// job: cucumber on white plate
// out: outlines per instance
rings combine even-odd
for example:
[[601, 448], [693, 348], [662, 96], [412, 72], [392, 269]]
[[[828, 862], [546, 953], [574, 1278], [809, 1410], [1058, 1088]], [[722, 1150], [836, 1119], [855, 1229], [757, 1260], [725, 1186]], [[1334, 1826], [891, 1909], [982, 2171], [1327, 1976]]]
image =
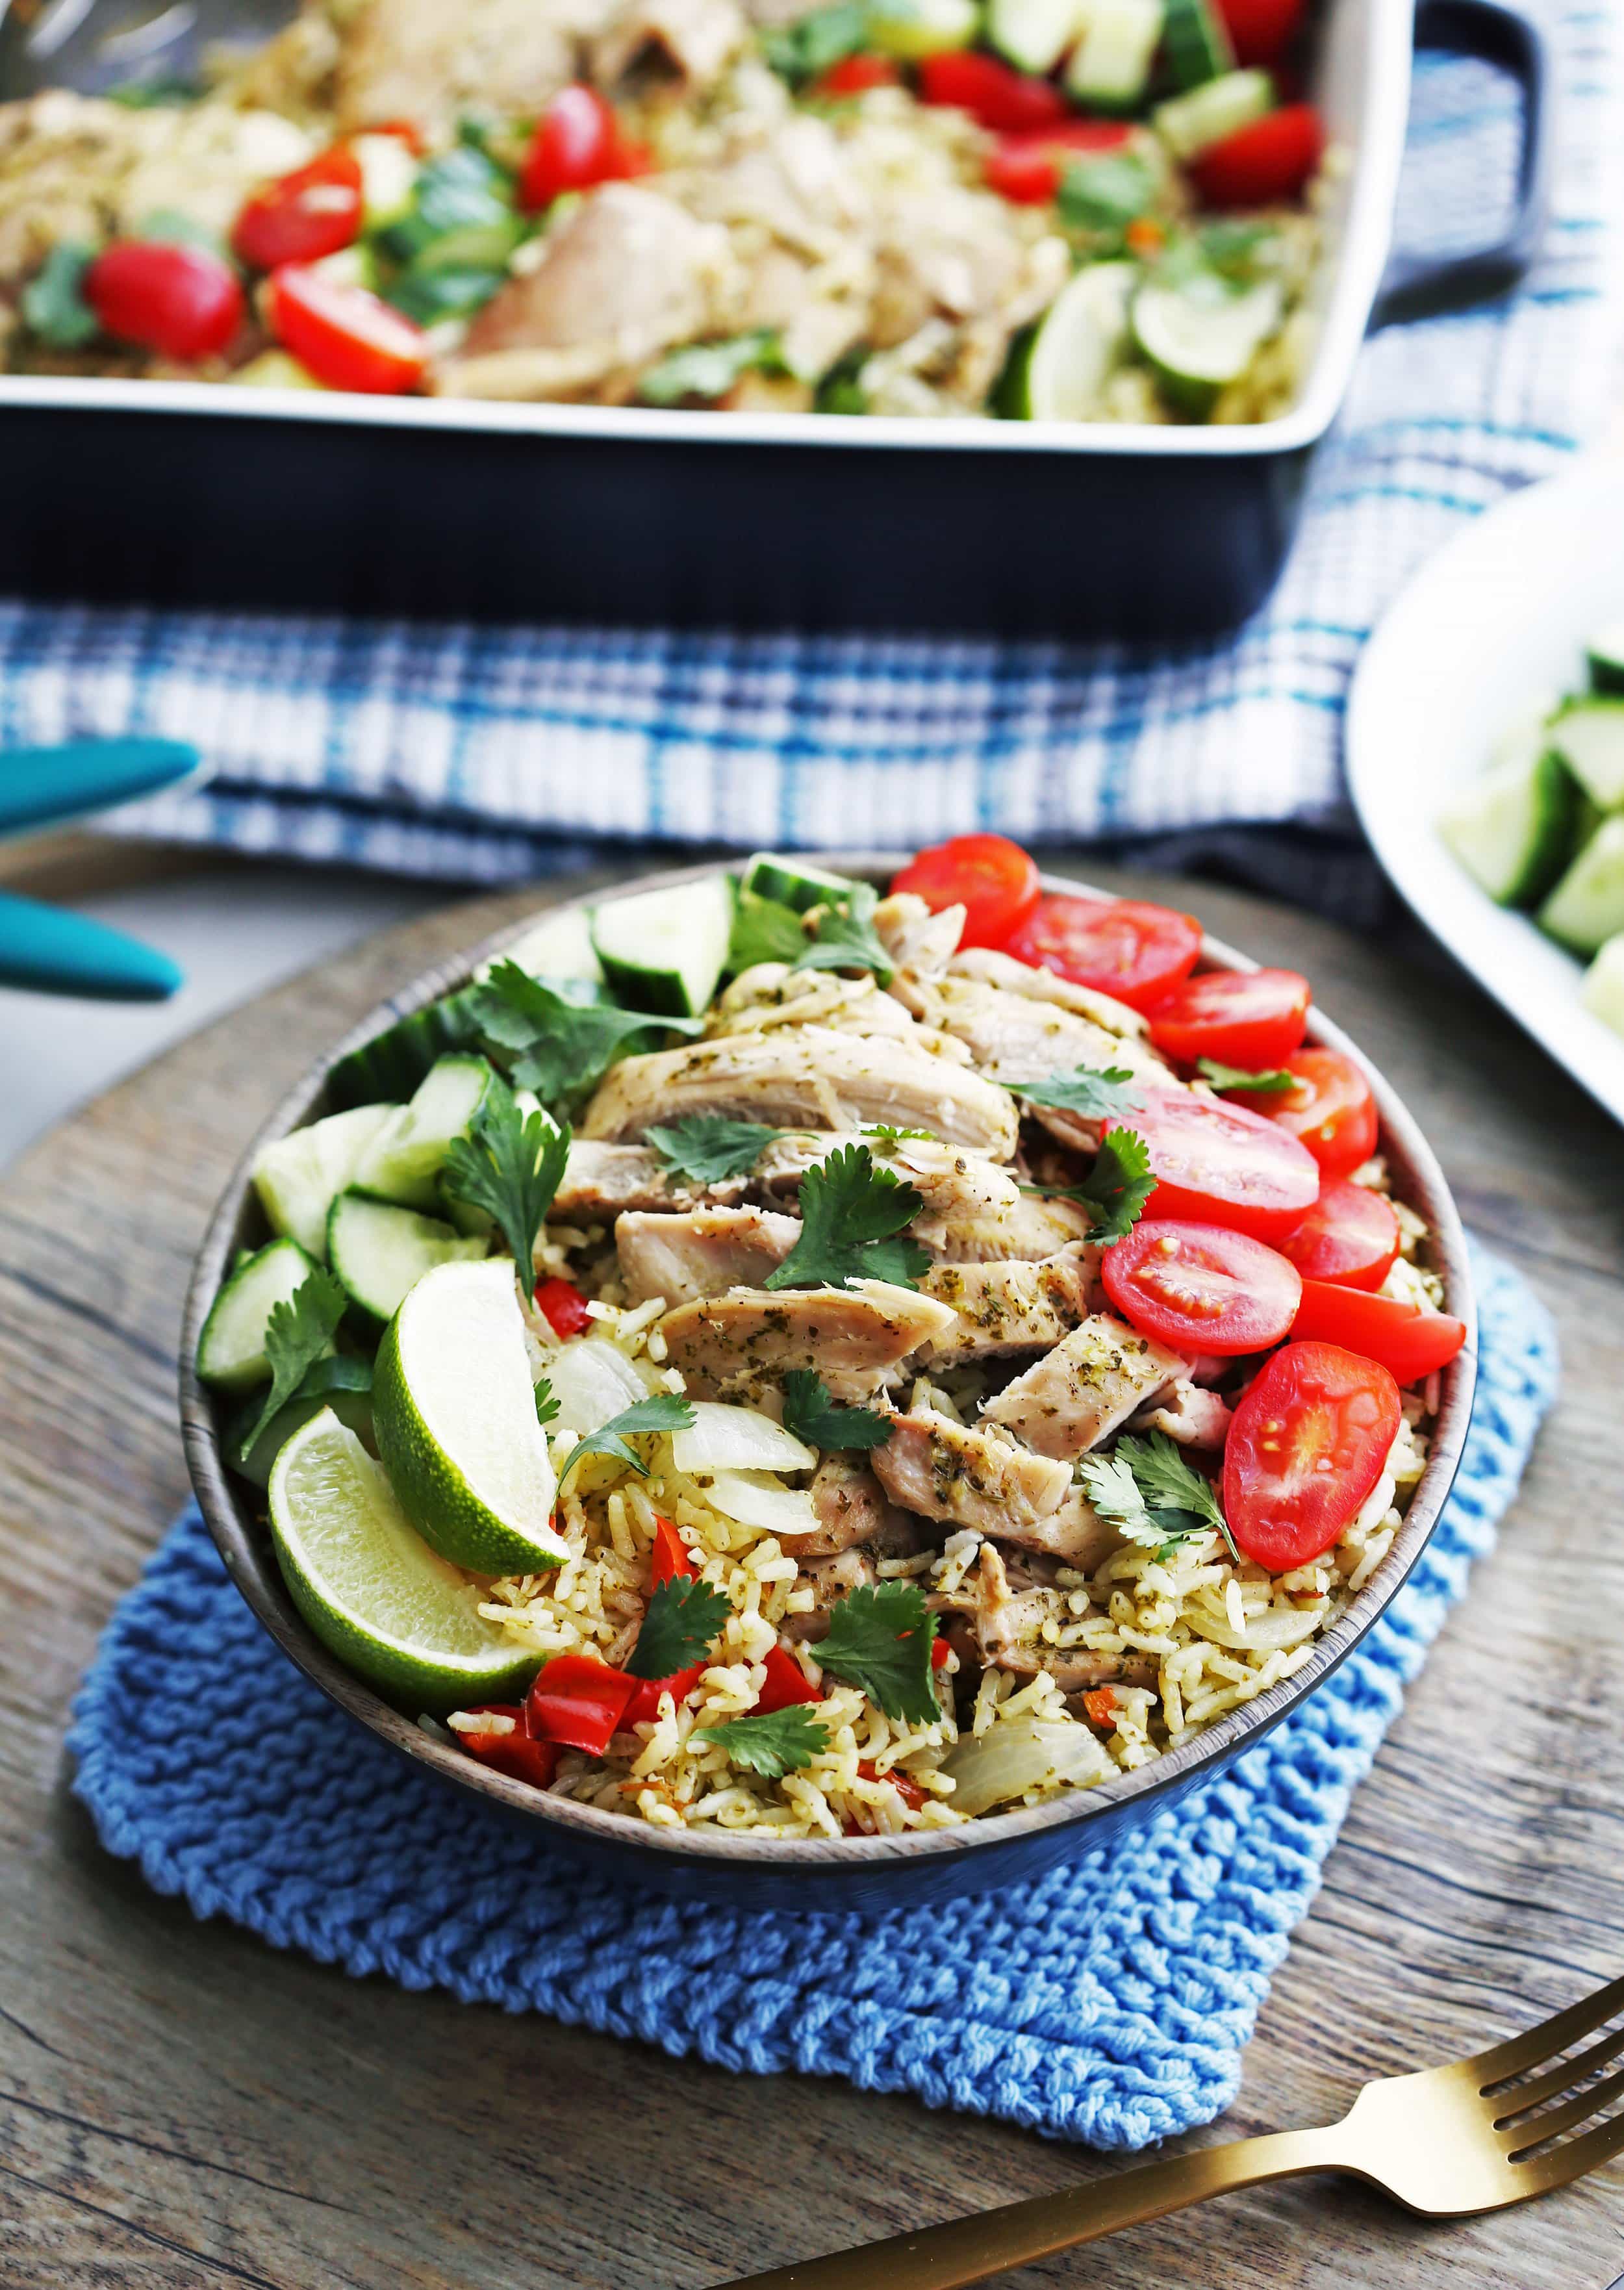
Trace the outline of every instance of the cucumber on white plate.
[[1574, 951], [1586, 956], [1596, 954], [1608, 940], [1624, 930], [1624, 815], [1604, 818], [1538, 910], [1541, 927]]
[[1602, 811], [1612, 811], [1624, 806], [1624, 697], [1606, 696], [1572, 701], [1557, 711], [1548, 728], [1549, 745], [1557, 752]]
[[244, 1391], [271, 1377], [264, 1344], [271, 1314], [276, 1305], [289, 1301], [316, 1268], [312, 1255], [291, 1237], [282, 1237], [235, 1265], [211, 1307], [198, 1341], [196, 1366], [201, 1378], [227, 1391]]
[[1020, 71], [1043, 77], [1051, 71], [1075, 38], [1079, 20], [1078, 0], [989, 0], [986, 28], [989, 44]]
[[1585, 975], [1580, 997], [1586, 1008], [1618, 1034], [1624, 1035], [1624, 930], [1607, 940], [1596, 953]]
[[1171, 76], [1180, 89], [1188, 90], [1235, 71], [1236, 56], [1225, 20], [1212, 0], [1166, 0], [1163, 48]]
[[1187, 162], [1266, 115], [1275, 107], [1275, 85], [1267, 71], [1250, 69], [1227, 72], [1156, 107], [1151, 122], [1175, 158]]
[[502, 957], [542, 981], [603, 982], [603, 971], [592, 942], [590, 913], [587, 909], [577, 908], [546, 917], [504, 951]]
[[1534, 905], [1551, 889], [1573, 854], [1580, 799], [1578, 785], [1559, 757], [1547, 745], [1543, 726], [1539, 726], [1520, 750], [1506, 754], [1456, 797], [1438, 817], [1438, 832], [1460, 862], [1492, 900], [1508, 906]]
[[804, 913], [818, 906], [849, 897], [853, 886], [850, 879], [817, 868], [800, 859], [763, 852], [754, 854], [747, 862], [740, 878], [741, 890]]
[[329, 1217], [327, 1250], [330, 1265], [353, 1302], [377, 1322], [388, 1322], [418, 1279], [438, 1263], [478, 1260], [487, 1253], [484, 1235], [463, 1236], [450, 1223], [362, 1193], [346, 1191], [334, 1199]]
[[1146, 282], [1132, 300], [1132, 321], [1134, 338], [1170, 401], [1196, 420], [1208, 416], [1223, 388], [1243, 376], [1265, 341], [1278, 330], [1284, 315], [1284, 295], [1279, 282], [1268, 278], [1239, 293], [1213, 274], [1173, 285]]
[[693, 882], [620, 899], [595, 909], [592, 918], [592, 942], [607, 984], [622, 1006], [679, 1019], [697, 1016], [712, 999], [727, 956], [736, 899], [730, 877], [719, 873]]
[[290, 1235], [318, 1261], [325, 1259], [327, 1215], [334, 1197], [349, 1184], [358, 1163], [385, 1124], [400, 1109], [393, 1104], [373, 1104], [328, 1116], [267, 1145], [255, 1158], [251, 1179], [269, 1222], [276, 1232]]
[[1133, 109], [1142, 103], [1148, 91], [1156, 54], [1162, 39], [1165, 17], [1163, 0], [1094, 0], [1084, 14], [1081, 34], [1066, 68], [1066, 86], [1074, 96], [1096, 108], [1115, 111]]
[[437, 1179], [452, 1140], [465, 1133], [482, 1105], [506, 1094], [507, 1086], [484, 1058], [466, 1053], [442, 1059], [436, 1064], [411, 1098], [377, 1133], [351, 1173], [351, 1186], [382, 1199], [428, 1212], [438, 1205]]
[[1011, 385], [1010, 410], [1020, 419], [1075, 422], [1096, 417], [1105, 383], [1128, 348], [1130, 308], [1139, 271], [1131, 261], [1109, 261], [1087, 265], [1068, 282], [1035, 331]]
[[1624, 696], [1624, 621], [1614, 623], [1591, 638], [1587, 647], [1587, 661], [1590, 689], [1595, 695]]

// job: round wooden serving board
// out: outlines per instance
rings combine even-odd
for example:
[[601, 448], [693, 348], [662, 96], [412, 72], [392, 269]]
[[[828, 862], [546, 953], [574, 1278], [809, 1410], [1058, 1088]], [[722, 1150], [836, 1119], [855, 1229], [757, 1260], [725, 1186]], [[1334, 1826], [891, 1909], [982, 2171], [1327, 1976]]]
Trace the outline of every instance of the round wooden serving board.
[[[0, 1186], [0, 2286], [182, 2290], [238, 2283], [289, 2290], [686, 2290], [1124, 2166], [1004, 2128], [803, 2078], [739, 2078], [649, 2048], [346, 1976], [191, 1915], [102, 1853], [68, 1789], [61, 1734], [99, 1629], [187, 1493], [175, 1415], [175, 1344], [190, 1255], [243, 1141], [312, 1056], [391, 987], [542, 901], [523, 892], [454, 907], [355, 950], [195, 1037], [65, 1124]], [[1564, 1392], [1496, 1556], [1482, 1566], [1355, 1804], [1318, 1902], [1274, 1985], [1232, 2113], [1198, 2141], [1333, 2118], [1360, 2081], [1482, 2047], [1624, 1968], [1624, 1140], [1474, 988], [1414, 944], [1380, 945], [1233, 893], [1161, 885], [1237, 946], [1311, 974], [1321, 1003], [1380, 1061], [1428, 1130], [1470, 1223], [1521, 1265], [1560, 1317], [1567, 1362]], [[1150, 2285], [1601, 2290], [1624, 2270], [1624, 2172], [1509, 2214], [1426, 2227], [1345, 2183], [1303, 2182], [1222, 2202], [1009, 2279], [1136, 2290]]]

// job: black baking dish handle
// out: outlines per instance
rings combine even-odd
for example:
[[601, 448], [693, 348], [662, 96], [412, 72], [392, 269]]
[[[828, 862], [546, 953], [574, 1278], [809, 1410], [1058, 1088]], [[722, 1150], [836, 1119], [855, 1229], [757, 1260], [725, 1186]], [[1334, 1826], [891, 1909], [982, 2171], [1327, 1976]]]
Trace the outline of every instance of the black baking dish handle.
[[1512, 0], [1417, 0], [1414, 45], [1471, 56], [1501, 67], [1517, 81], [1523, 98], [1522, 135], [1515, 211], [1508, 231], [1489, 245], [1451, 257], [1396, 254], [1389, 264], [1373, 304], [1370, 329], [1469, 308], [1505, 294], [1522, 280], [1538, 253], [1546, 225], [1552, 145], [1550, 58], [1543, 32]]

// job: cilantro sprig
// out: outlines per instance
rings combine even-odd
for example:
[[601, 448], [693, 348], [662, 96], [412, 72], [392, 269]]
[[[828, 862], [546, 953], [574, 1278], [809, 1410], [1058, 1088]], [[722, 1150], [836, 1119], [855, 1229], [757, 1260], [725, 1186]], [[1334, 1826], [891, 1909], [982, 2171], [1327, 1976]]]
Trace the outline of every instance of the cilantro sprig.
[[570, 1126], [556, 1125], [540, 1112], [524, 1115], [505, 1090], [495, 1102], [480, 1106], [468, 1134], [451, 1142], [441, 1179], [446, 1193], [489, 1213], [513, 1253], [517, 1276], [527, 1300], [533, 1301], [535, 1279], [533, 1255], [535, 1240], [564, 1177], [571, 1140]]
[[1216, 1528], [1237, 1564], [1240, 1556], [1213, 1485], [1185, 1460], [1178, 1446], [1164, 1431], [1156, 1431], [1148, 1438], [1121, 1437], [1112, 1456], [1084, 1457], [1077, 1468], [1094, 1509], [1133, 1542], [1152, 1549], [1159, 1559], [1170, 1557], [1184, 1543]]
[[698, 1184], [712, 1183], [748, 1172], [767, 1146], [785, 1133], [776, 1127], [721, 1115], [696, 1115], [644, 1131], [644, 1139], [671, 1172]]
[[809, 1445], [826, 1451], [869, 1451], [886, 1443], [892, 1436], [892, 1417], [860, 1407], [836, 1405], [820, 1376], [812, 1369], [791, 1369], [783, 1379], [783, 1417], [785, 1429]]
[[1073, 1200], [1092, 1213], [1093, 1220], [1088, 1238], [1108, 1247], [1131, 1232], [1156, 1187], [1156, 1180], [1150, 1173], [1148, 1148], [1137, 1132], [1119, 1126], [1107, 1131], [1101, 1139], [1092, 1169], [1084, 1180], [1071, 1186], [1027, 1186], [1022, 1189], [1045, 1197]]
[[678, 1575], [660, 1582], [651, 1595], [636, 1640], [623, 1666], [628, 1673], [641, 1679], [664, 1680], [690, 1667], [708, 1653], [732, 1607], [725, 1591], [697, 1577]]
[[735, 975], [764, 962], [780, 962], [793, 965], [808, 943], [802, 915], [784, 903], [744, 889], [739, 893], [730, 940], [726, 968]]
[[601, 1004], [572, 1002], [508, 958], [496, 964], [485, 981], [472, 990], [472, 1013], [484, 1039], [508, 1053], [510, 1077], [517, 1086], [532, 1090], [549, 1109], [570, 1112], [586, 1100], [635, 1036], [654, 1029], [692, 1034], [701, 1029], [702, 1021], [655, 1018]]
[[754, 370], [780, 374], [786, 372], [776, 331], [759, 329], [731, 338], [684, 346], [672, 351], [644, 371], [636, 391], [641, 403], [659, 406], [675, 405], [690, 397], [715, 401], [725, 396], [746, 372]]
[[815, 1649], [821, 1669], [856, 1686], [889, 1718], [924, 1724], [934, 1723], [940, 1713], [932, 1680], [932, 1649], [936, 1626], [923, 1593], [916, 1583], [897, 1581], [855, 1588], [830, 1609], [828, 1633]]
[[1116, 1067], [1098, 1069], [1082, 1067], [1028, 1081], [1012, 1081], [1005, 1085], [1030, 1103], [1075, 1112], [1087, 1118], [1111, 1119], [1144, 1103], [1130, 1069]]
[[[657, 1394], [628, 1407], [581, 1438], [571, 1452], [558, 1473], [559, 1487], [579, 1462], [594, 1454], [619, 1461], [645, 1477], [649, 1468], [628, 1444], [629, 1436], [690, 1429], [695, 1421], [692, 1404], [676, 1394]], [[538, 1420], [551, 1421], [553, 1416], [542, 1417], [543, 1394], [548, 1403], [553, 1397], [544, 1378], [536, 1384]]]
[[796, 88], [818, 78], [836, 63], [867, 46], [870, 38], [868, 12], [864, 0], [833, 0], [833, 4], [820, 8], [783, 28], [767, 27], [759, 33], [760, 46], [769, 67]]
[[1258, 1093], [1284, 1093], [1300, 1086], [1300, 1077], [1284, 1069], [1254, 1070], [1240, 1068], [1204, 1056], [1196, 1060], [1198, 1074], [1217, 1092], [1242, 1091]]
[[275, 1303], [268, 1316], [264, 1349], [272, 1372], [270, 1386], [259, 1416], [240, 1443], [243, 1453], [251, 1448], [279, 1409], [293, 1397], [311, 1365], [326, 1353], [347, 1305], [347, 1294], [336, 1278], [326, 1269], [314, 1266], [290, 1298]]
[[941, 1142], [935, 1133], [923, 1128], [897, 1126], [885, 1124], [863, 1124], [860, 1128], [860, 1134], [882, 1143], [893, 1143], [909, 1141]]
[[872, 920], [879, 898], [872, 885], [855, 881], [847, 893], [827, 902], [818, 912], [813, 940], [796, 957], [796, 969], [868, 970], [881, 987], [888, 986], [894, 975], [894, 965], [889, 951], [875, 930]]
[[812, 1716], [807, 1705], [797, 1702], [770, 1712], [741, 1717], [715, 1726], [695, 1730], [689, 1739], [722, 1746], [732, 1764], [773, 1780], [808, 1766], [828, 1745], [831, 1737], [828, 1726]]
[[842, 1147], [806, 1172], [798, 1189], [803, 1229], [789, 1254], [767, 1276], [764, 1285], [772, 1290], [825, 1285], [843, 1286], [856, 1279], [871, 1278], [913, 1289], [932, 1260], [923, 1245], [898, 1236], [924, 1210], [923, 1196], [887, 1169], [876, 1166], [867, 1145]]

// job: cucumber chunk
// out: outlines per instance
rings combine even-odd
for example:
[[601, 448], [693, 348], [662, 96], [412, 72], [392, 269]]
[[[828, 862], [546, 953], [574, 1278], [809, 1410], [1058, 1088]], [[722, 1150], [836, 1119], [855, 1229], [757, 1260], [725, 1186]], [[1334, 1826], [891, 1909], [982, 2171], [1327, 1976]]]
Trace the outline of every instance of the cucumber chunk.
[[1550, 934], [1578, 953], [1592, 956], [1611, 938], [1624, 930], [1624, 815], [1604, 819], [1538, 911], [1540, 925]]
[[1624, 622], [1618, 622], [1593, 637], [1586, 648], [1590, 689], [1595, 695], [1624, 696]]
[[385, 1099], [398, 1106], [412, 1095], [440, 1058], [473, 1047], [480, 1035], [475, 1013], [476, 988], [469, 987], [444, 997], [396, 1022], [336, 1062], [327, 1077], [328, 1095], [335, 1109], [347, 1109]]
[[245, 1449], [242, 1443], [253, 1429], [262, 1402], [252, 1398], [244, 1403], [226, 1429], [225, 1446], [231, 1467], [256, 1485], [266, 1486], [277, 1454], [288, 1438], [324, 1407], [331, 1407], [346, 1427], [370, 1444], [372, 1438], [371, 1396], [372, 1373], [370, 1362], [342, 1354], [315, 1362], [301, 1381], [299, 1390], [276, 1414]]
[[388, 1322], [420, 1277], [438, 1263], [476, 1260], [486, 1254], [487, 1242], [483, 1234], [464, 1237], [451, 1224], [357, 1192], [344, 1192], [333, 1202], [328, 1223], [328, 1253], [332, 1267], [351, 1300], [377, 1322]]
[[1106, 380], [1119, 364], [1129, 342], [1129, 313], [1138, 271], [1134, 263], [1121, 261], [1094, 263], [1079, 271], [1063, 290], [1034, 332], [1015, 390], [1013, 406], [1023, 419], [1078, 422], [1097, 416]]
[[1086, 11], [1081, 34], [1064, 76], [1068, 91], [1087, 104], [1113, 110], [1136, 108], [1144, 100], [1149, 86], [1153, 62], [1163, 35], [1165, 11], [1162, 0], [1099, 0]]
[[1077, 0], [989, 0], [987, 28], [989, 43], [1020, 71], [1035, 76], [1047, 76], [1075, 38], [1078, 18]]
[[1459, 861], [1489, 895], [1501, 904], [1532, 906], [1550, 890], [1573, 855], [1580, 797], [1577, 784], [1557, 755], [1543, 744], [1542, 730], [1530, 749], [1505, 756], [1446, 807], [1437, 821], [1440, 835]]
[[1151, 122], [1175, 158], [1186, 162], [1267, 114], [1276, 103], [1273, 82], [1266, 71], [1252, 69], [1228, 72], [1156, 107]]
[[1618, 1034], [1624, 1035], [1624, 932], [1620, 932], [1604, 941], [1585, 974], [1580, 997], [1585, 1007]]
[[1180, 88], [1186, 91], [1236, 70], [1235, 49], [1224, 20], [1210, 0], [1166, 0], [1164, 51], [1172, 77]]
[[196, 1364], [201, 1378], [227, 1391], [244, 1391], [270, 1378], [271, 1369], [264, 1348], [272, 1309], [291, 1299], [316, 1267], [312, 1256], [292, 1237], [280, 1237], [231, 1271], [214, 1300], [199, 1338]]
[[436, 1181], [452, 1141], [465, 1133], [486, 1098], [505, 1091], [506, 1085], [483, 1057], [462, 1055], [440, 1059], [404, 1107], [398, 1109], [363, 1154], [351, 1176], [352, 1187], [385, 1201], [431, 1211], [438, 1205]]
[[680, 1018], [697, 1016], [712, 998], [726, 957], [734, 913], [734, 889], [730, 878], [720, 874], [672, 888], [636, 894], [594, 910], [591, 936], [607, 984], [621, 1006]]
[[1573, 701], [1558, 710], [1548, 729], [1548, 741], [1602, 811], [1612, 811], [1624, 806], [1624, 698], [1603, 697]]
[[1176, 287], [1145, 284], [1133, 299], [1132, 318], [1134, 338], [1169, 398], [1181, 410], [1199, 420], [1209, 414], [1222, 388], [1243, 375], [1264, 342], [1278, 329], [1284, 309], [1279, 282], [1269, 278], [1238, 294], [1214, 274], [1199, 274]]
[[507, 949], [503, 958], [511, 960], [532, 975], [548, 981], [574, 981], [602, 984], [603, 971], [592, 941], [590, 911], [578, 907], [563, 913], [548, 915]]
[[269, 1223], [276, 1232], [292, 1236], [316, 1260], [325, 1261], [327, 1214], [335, 1196], [348, 1186], [364, 1153], [398, 1108], [377, 1103], [326, 1117], [263, 1148], [252, 1165], [252, 1181]]
[[817, 868], [796, 858], [760, 852], [748, 860], [740, 879], [740, 889], [804, 913], [832, 900], [847, 897], [852, 887], [851, 880]]
[[972, 44], [980, 27], [980, 11], [975, 0], [873, 0], [867, 17], [867, 44], [880, 52], [905, 61], [919, 61], [936, 54], [956, 51]]

